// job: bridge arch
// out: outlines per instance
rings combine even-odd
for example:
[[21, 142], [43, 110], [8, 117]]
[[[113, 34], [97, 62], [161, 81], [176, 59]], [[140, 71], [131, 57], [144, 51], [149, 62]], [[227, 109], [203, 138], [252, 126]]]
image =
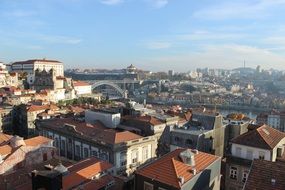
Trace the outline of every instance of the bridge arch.
[[100, 86], [105, 85], [111, 86], [113, 88], [118, 92], [120, 93], [122, 97], [125, 97], [126, 95], [125, 91], [122, 89], [116, 84], [110, 81], [105, 81], [105, 80], [103, 81], [96, 81], [96, 82], [92, 84], [92, 90]]

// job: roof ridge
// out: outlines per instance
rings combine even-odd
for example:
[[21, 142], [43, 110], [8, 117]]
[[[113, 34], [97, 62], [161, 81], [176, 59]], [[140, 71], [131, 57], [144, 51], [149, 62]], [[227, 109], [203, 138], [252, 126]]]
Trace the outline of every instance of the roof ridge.
[[[172, 165], [174, 169], [177, 179], [181, 176], [178, 176], [178, 172], [175, 165], [176, 160], [173, 158], [171, 158]], [[177, 182], [179, 187], [181, 187], [181, 184], [180, 183], [176, 181]]]

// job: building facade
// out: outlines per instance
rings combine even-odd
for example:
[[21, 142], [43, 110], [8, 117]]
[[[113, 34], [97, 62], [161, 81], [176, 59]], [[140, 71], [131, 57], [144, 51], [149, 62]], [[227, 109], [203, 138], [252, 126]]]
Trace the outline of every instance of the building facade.
[[39, 121], [36, 124], [40, 134], [47, 137], [54, 139], [56, 148], [58, 147], [60, 156], [62, 156], [72, 160], [80, 160], [90, 156], [94, 156], [112, 163], [115, 167], [115, 174], [119, 175], [123, 174], [127, 176], [133, 173], [136, 168], [142, 164], [146, 163], [156, 157], [155, 151], [157, 147], [157, 140], [153, 137], [143, 137], [127, 131], [119, 131], [105, 127], [100, 121], [90, 124], [70, 118], [65, 119], [58, 119]]
[[27, 81], [30, 85], [34, 83], [35, 77], [35, 72], [38, 68], [40, 71], [45, 70], [48, 72], [52, 69], [54, 70], [56, 76], [64, 76], [64, 68], [62, 63], [58, 61], [54, 60], [40, 59], [33, 59], [35, 60], [30, 60], [24, 61], [14, 62], [11, 67], [11, 70], [15, 72], [24, 73], [26, 73], [27, 77]]
[[224, 150], [224, 133], [223, 116], [219, 114], [203, 112], [193, 112], [191, 120], [185, 124], [181, 126], [178, 125], [170, 130], [170, 149], [174, 151], [177, 147], [197, 149], [201, 151], [213, 154], [220, 156], [223, 156]]
[[278, 157], [281, 157], [284, 151], [285, 133], [279, 131], [273, 128], [266, 125], [264, 125], [257, 128], [252, 129], [245, 133], [237, 137], [232, 140], [231, 152], [232, 153], [226, 156], [226, 163], [225, 184], [226, 190], [239, 190], [243, 189], [244, 183], [246, 182], [252, 161], [252, 160], [257, 159], [270, 161], [275, 162]]

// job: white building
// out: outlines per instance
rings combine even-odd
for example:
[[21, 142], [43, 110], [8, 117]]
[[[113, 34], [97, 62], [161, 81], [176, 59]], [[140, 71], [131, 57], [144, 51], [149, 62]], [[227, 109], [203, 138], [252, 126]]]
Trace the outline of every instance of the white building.
[[279, 131], [273, 128], [266, 125], [253, 129], [237, 137], [232, 140], [231, 154], [227, 156], [226, 173], [226, 190], [231, 189], [241, 190], [245, 184], [250, 169], [251, 163], [254, 159], [260, 159], [274, 162], [283, 155], [284, 151], [285, 137], [285, 133]]
[[77, 96], [84, 95], [92, 94], [92, 85], [91, 85], [88, 83], [81, 81], [73, 81], [73, 85], [75, 92]]
[[6, 65], [1, 62], [0, 63], [0, 87], [12, 86], [17, 87], [19, 85], [18, 81], [18, 77], [17, 73], [9, 73], [7, 68]]
[[116, 113], [107, 111], [97, 110], [86, 110], [85, 113], [85, 121], [92, 124], [97, 121], [99, 121], [103, 123], [106, 127], [111, 128], [116, 128], [120, 123], [121, 118], [121, 114], [120, 113]]
[[55, 71], [55, 75], [58, 76], [64, 76], [64, 68], [63, 63], [60, 62], [55, 60], [37, 59], [33, 59], [35, 60], [31, 60], [16, 62], [14, 62], [11, 67], [12, 71], [19, 72], [23, 72], [27, 73], [27, 80], [29, 84], [33, 84], [35, 75], [35, 71], [36, 69], [43, 70], [50, 71], [48, 70], [52, 69]]

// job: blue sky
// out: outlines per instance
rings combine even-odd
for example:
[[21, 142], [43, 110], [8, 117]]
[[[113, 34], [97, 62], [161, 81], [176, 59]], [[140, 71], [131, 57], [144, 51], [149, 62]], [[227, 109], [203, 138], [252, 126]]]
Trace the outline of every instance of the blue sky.
[[285, 0], [159, 0], [0, 0], [0, 61], [7, 63], [15, 61], [36, 58], [56, 59], [64, 62], [66, 68], [124, 68], [132, 63], [141, 68], [154, 71], [173, 69], [177, 71], [188, 71], [199, 67], [222, 68], [233, 68], [242, 66], [245, 59], [247, 66], [254, 67], [260, 65], [264, 68], [285, 69]]

